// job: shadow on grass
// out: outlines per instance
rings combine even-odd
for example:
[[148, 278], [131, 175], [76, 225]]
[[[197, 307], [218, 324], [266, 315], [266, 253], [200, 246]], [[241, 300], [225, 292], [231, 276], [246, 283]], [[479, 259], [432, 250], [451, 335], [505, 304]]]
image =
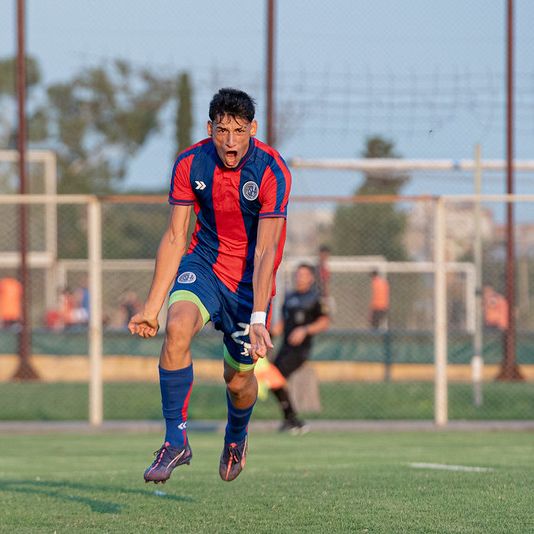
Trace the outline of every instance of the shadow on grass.
[[156, 492], [147, 490], [120, 488], [107, 486], [58, 481], [34, 480], [26, 479], [0, 481], [0, 491], [19, 493], [29, 495], [45, 495], [68, 502], [75, 502], [89, 506], [93, 512], [108, 514], [121, 514], [124, 505], [113, 501], [99, 499], [89, 496], [71, 494], [73, 492], [86, 492], [90, 493], [99, 492], [112, 492], [161, 499], [178, 502], [193, 502], [193, 497], [168, 494], [162, 491]]

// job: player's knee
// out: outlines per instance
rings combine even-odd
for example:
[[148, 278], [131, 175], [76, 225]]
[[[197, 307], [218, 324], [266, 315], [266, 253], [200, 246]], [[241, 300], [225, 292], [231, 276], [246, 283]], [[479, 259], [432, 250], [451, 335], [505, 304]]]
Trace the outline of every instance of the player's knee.
[[225, 372], [224, 376], [229, 392], [233, 395], [238, 397], [242, 394], [248, 393], [252, 385], [254, 385], [255, 379], [254, 373], [229, 373]]
[[168, 321], [166, 328], [166, 338], [165, 342], [167, 347], [174, 352], [185, 352], [189, 350], [190, 345], [193, 334], [192, 329], [180, 321]]

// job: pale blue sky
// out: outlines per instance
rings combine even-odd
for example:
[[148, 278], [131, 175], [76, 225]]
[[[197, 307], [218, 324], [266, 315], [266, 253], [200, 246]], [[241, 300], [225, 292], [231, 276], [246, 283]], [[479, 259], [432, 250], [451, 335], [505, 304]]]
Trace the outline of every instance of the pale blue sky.
[[[367, 135], [378, 133], [395, 140], [398, 152], [408, 158], [470, 158], [475, 142], [482, 142], [486, 158], [504, 157], [504, 77], [505, 0], [320, 0], [278, 0], [277, 81], [283, 131], [278, 147], [285, 157], [356, 157]], [[140, 0], [27, 0], [28, 50], [40, 60], [46, 81], [59, 81], [87, 65], [118, 57], [170, 72], [190, 71], [195, 85], [195, 137], [203, 137], [209, 97], [221, 86], [232, 85], [245, 89], [257, 98], [261, 138], [264, 109], [265, 0], [210, 1]], [[534, 1], [516, 0], [518, 134], [515, 151], [518, 158], [534, 158]], [[165, 186], [172, 158], [172, 131], [167, 127], [132, 163], [127, 184], [148, 188]], [[5, 56], [15, 53], [15, 0], [3, 0], [0, 4], [0, 55]], [[296, 184], [295, 193], [329, 192], [318, 182], [317, 175], [303, 173]], [[456, 192], [459, 187], [425, 182], [412, 192]], [[340, 175], [338, 181], [339, 195], [353, 190], [354, 176]], [[531, 192], [531, 185], [518, 186], [518, 192]]]

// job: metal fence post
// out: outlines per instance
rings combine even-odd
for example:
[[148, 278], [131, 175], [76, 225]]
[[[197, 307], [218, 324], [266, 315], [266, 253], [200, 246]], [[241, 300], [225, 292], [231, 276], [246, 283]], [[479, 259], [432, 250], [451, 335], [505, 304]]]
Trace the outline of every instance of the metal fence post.
[[443, 198], [438, 198], [436, 202], [434, 237], [434, 261], [435, 265], [434, 294], [434, 347], [435, 369], [435, 397], [434, 416], [435, 424], [439, 426], [445, 426], [448, 421], [447, 368], [447, 300], [445, 253], [446, 235], [445, 206]]
[[89, 330], [89, 358], [90, 372], [89, 395], [89, 421], [92, 426], [100, 426], [103, 421], [103, 390], [102, 367], [103, 342], [102, 335], [102, 232], [101, 205], [97, 198], [93, 197], [88, 205], [88, 246], [89, 278], [90, 311]]
[[476, 319], [474, 337], [474, 353], [471, 361], [472, 371], [473, 397], [474, 405], [478, 407], [482, 405], [483, 401], [482, 381], [483, 369], [483, 318], [482, 314], [483, 310], [482, 291], [482, 264], [483, 258], [481, 228], [481, 205], [480, 198], [482, 190], [482, 174], [481, 147], [478, 143], [475, 147], [474, 159], [475, 165], [474, 180], [476, 200], [474, 207], [474, 259], [476, 275], [475, 276], [476, 283], [475, 292], [476, 309], [475, 314]]

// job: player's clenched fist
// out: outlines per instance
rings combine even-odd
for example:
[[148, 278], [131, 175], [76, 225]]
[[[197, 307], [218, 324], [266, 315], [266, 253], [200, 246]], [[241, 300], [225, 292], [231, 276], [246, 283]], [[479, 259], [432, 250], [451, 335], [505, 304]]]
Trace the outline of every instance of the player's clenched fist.
[[156, 318], [152, 318], [145, 316], [145, 314], [141, 312], [134, 315], [129, 321], [128, 328], [131, 334], [136, 334], [143, 338], [154, 337], [157, 333], [159, 329], [159, 324]]

